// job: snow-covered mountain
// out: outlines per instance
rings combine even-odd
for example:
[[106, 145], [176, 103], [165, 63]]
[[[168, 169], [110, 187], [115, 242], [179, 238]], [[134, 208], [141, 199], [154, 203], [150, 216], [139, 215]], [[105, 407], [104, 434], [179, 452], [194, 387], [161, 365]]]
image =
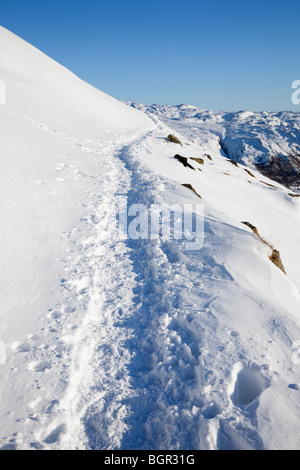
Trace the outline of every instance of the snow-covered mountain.
[[257, 169], [266, 176], [286, 186], [299, 189], [300, 185], [300, 113], [288, 112], [256, 112], [244, 111], [228, 113], [202, 110], [189, 105], [172, 106], [133, 104], [132, 106], [148, 113], [157, 115], [167, 124], [172, 125], [179, 120], [182, 126], [186, 123], [192, 132], [211, 135], [212, 139], [218, 137], [220, 147], [228, 158]]
[[[276, 144], [283, 152], [298, 151], [299, 115], [290, 113], [224, 113], [201, 111], [191, 106], [165, 107], [138, 105], [127, 106], [93, 88], [19, 38], [0, 28], [0, 80], [5, 81], [7, 102], [0, 105], [1, 217], [0, 233], [1, 253], [0, 342], [5, 346], [6, 360], [0, 366], [1, 395], [0, 408], [1, 429], [0, 444], [3, 449], [299, 449], [300, 396], [298, 342], [300, 338], [300, 237], [299, 200], [294, 181], [292, 188], [263, 176], [256, 165], [268, 162]], [[151, 207], [191, 204], [204, 207], [204, 246], [197, 250], [186, 250], [186, 240], [169, 238], [162, 232], [159, 237], [137, 239], [115, 235], [113, 215], [118, 209], [121, 198], [127, 198], [128, 207]], [[167, 137], [173, 133], [183, 144], [172, 143]]]

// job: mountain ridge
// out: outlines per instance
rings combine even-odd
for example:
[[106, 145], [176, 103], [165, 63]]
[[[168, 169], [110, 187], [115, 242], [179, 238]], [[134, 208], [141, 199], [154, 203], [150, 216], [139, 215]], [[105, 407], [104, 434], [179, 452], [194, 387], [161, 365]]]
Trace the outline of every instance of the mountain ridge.
[[132, 107], [143, 110], [151, 114], [155, 114], [163, 119], [167, 112], [167, 123], [180, 118], [182, 121], [193, 122], [195, 127], [214, 134], [219, 138], [220, 147], [226, 157], [232, 160], [258, 170], [265, 176], [292, 189], [299, 190], [300, 180], [300, 113], [290, 111], [270, 112], [266, 111], [260, 112], [245, 111], [231, 112], [202, 110], [194, 106], [186, 105], [171, 106], [157, 105], [147, 105], [132, 103]]

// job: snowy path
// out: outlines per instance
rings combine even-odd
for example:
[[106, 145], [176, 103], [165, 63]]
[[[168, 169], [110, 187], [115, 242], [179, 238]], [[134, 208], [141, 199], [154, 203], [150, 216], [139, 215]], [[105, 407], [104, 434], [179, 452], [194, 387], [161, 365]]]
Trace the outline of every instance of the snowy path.
[[[194, 385], [195, 376], [194, 367], [198, 364], [199, 350], [198, 343], [202, 330], [192, 318], [188, 320], [180, 314], [184, 306], [186, 311], [191, 305], [181, 297], [180, 291], [185, 283], [186, 273], [181, 273], [180, 258], [180, 249], [166, 241], [145, 241], [115, 240], [108, 231], [114, 229], [102, 208], [116, 206], [116, 195], [127, 195], [129, 205], [133, 203], [143, 203], [147, 205], [160, 199], [166, 187], [173, 185], [153, 175], [138, 162], [137, 156], [145, 147], [144, 140], [153, 138], [151, 133], [131, 144], [112, 150], [102, 150], [103, 161], [99, 178], [106, 175], [101, 185], [101, 192], [89, 196], [90, 219], [85, 222], [92, 224], [91, 237], [82, 240], [77, 236], [76, 244], [80, 254], [76, 265], [69, 267], [71, 277], [62, 281], [71, 299], [79, 299], [82, 313], [79, 318], [78, 308], [65, 308], [63, 315], [55, 309], [51, 312], [52, 329], [75, 332], [61, 337], [61, 348], [64, 352], [64, 363], [60, 391], [68, 384], [61, 400], [54, 400], [47, 426], [34, 446], [39, 447], [111, 449], [122, 448], [197, 447], [192, 436], [195, 418], [189, 409], [186, 419], [190, 424], [185, 433], [186, 422], [182, 421], [179, 430], [172, 422], [184, 409], [177, 411], [176, 402], [185, 402]], [[47, 366], [47, 362], [37, 359], [34, 363]], [[171, 409], [166, 413], [165, 407], [167, 402]]]
[[[18, 448], [56, 449], [263, 449], [267, 440], [262, 419], [262, 433], [259, 428], [260, 416], [266, 415], [276, 429], [276, 415], [268, 414], [274, 395], [271, 384], [276, 383], [287, 402], [292, 391], [287, 386], [295, 382], [295, 372], [291, 363], [292, 339], [297, 337], [298, 326], [281, 307], [241, 285], [243, 267], [233, 261], [245, 258], [245, 247], [260, 250], [260, 243], [246, 231], [224, 222], [206, 205], [205, 232], [205, 248], [199, 251], [185, 251], [181, 240], [135, 240], [114, 238], [111, 211], [117, 208], [118, 196], [128, 196], [128, 206], [134, 203], [150, 204], [181, 200], [199, 202], [197, 197], [174, 181], [159, 176], [143, 163], [162, 150], [166, 128], [158, 122], [154, 130], [117, 141], [101, 148], [97, 142], [90, 142], [90, 147], [75, 140], [70, 144], [97, 161], [98, 174], [89, 176], [82, 169], [82, 178], [91, 178], [82, 204], [87, 215], [80, 220], [81, 227], [63, 235], [72, 247], [72, 255], [65, 260], [65, 277], [60, 281], [65, 303], [50, 307], [45, 346], [37, 335], [17, 347], [17, 355], [21, 354], [30, 376], [26, 394], [35, 396], [28, 405], [28, 419], [18, 423], [28, 429], [19, 432], [16, 440]], [[293, 425], [297, 426], [297, 404], [295, 404]], [[261, 269], [270, 269], [267, 260]]]
[[[159, 136], [159, 128], [132, 142], [105, 154], [105, 168], [100, 169], [106, 177], [100, 194], [91, 198], [93, 233], [89, 239], [81, 241], [84, 255], [79, 258], [76, 272], [80, 275], [71, 282], [82, 294], [85, 314], [74, 335], [67, 339], [72, 347], [67, 378], [68, 388], [54, 413], [43, 443], [47, 448], [82, 449], [164, 449], [263, 448], [262, 440], [256, 430], [259, 404], [256, 399], [268, 388], [272, 380], [266, 365], [260, 367], [261, 357], [272, 357], [272, 346], [262, 333], [251, 338], [251, 331], [258, 331], [262, 308], [265, 313], [265, 321], [275, 325], [280, 313], [269, 303], [241, 288], [224, 266], [226, 257], [239, 242], [240, 231], [208, 217], [205, 224], [205, 249], [198, 252], [185, 252], [181, 241], [116, 240], [108, 234], [112, 227], [102, 210], [105, 205], [116, 206], [116, 195], [128, 196], [128, 204], [139, 203], [149, 204], [164, 200], [167, 194], [183, 191], [177, 184], [154, 175], [140, 162], [140, 157]], [[242, 405], [250, 406], [250, 410], [239, 406], [239, 396], [235, 390], [244, 387], [251, 392], [244, 392]], [[240, 306], [245, 304], [254, 316], [236, 315]], [[285, 333], [280, 341], [289, 345], [289, 334]], [[290, 332], [295, 326], [291, 323]]]
[[[165, 189], [162, 180], [144, 169], [136, 158], [143, 147], [143, 140], [153, 136], [150, 135], [109, 155], [106, 151], [105, 166], [100, 172], [106, 175], [100, 195], [90, 203], [95, 209], [93, 217], [94, 227], [94, 237], [82, 242], [86, 255], [80, 258], [76, 271], [80, 273], [79, 278], [72, 280], [72, 284], [84, 295], [85, 316], [74, 336], [68, 339], [72, 347], [70, 370], [67, 380], [69, 384], [65, 395], [55, 412], [56, 416], [43, 443], [65, 448], [122, 449], [172, 447], [177, 448], [194, 446], [192, 437], [195, 418], [190, 409], [185, 420], [190, 422], [185, 435], [184, 430], [187, 423], [181, 421], [179, 429], [169, 422], [178, 417], [176, 402], [185, 402], [194, 384], [195, 375], [194, 368], [198, 363], [199, 351], [198, 343], [202, 330], [192, 318], [188, 320], [179, 314], [183, 307], [190, 307], [181, 297], [180, 290], [183, 286], [186, 273], [180, 274], [180, 250], [168, 242], [154, 241], [116, 241], [108, 232], [112, 228], [103, 213], [103, 207], [116, 205], [116, 195], [128, 195], [128, 204], [156, 202]], [[166, 413], [165, 408], [167, 402], [171, 409]]]
[[[27, 43], [0, 27], [0, 73], [7, 86], [7, 104], [0, 107], [1, 134], [0, 283], [0, 346], [2, 350], [0, 369], [0, 449], [263, 449], [299, 449], [300, 395], [298, 343], [300, 338], [300, 227], [298, 194], [263, 176], [253, 168], [249, 151], [261, 136], [257, 155], [292, 148], [299, 117], [292, 113], [234, 113], [230, 114], [199, 110], [191, 106], [137, 106], [143, 113], [112, 98], [89, 85]], [[111, 214], [117, 208], [119, 196], [127, 196], [129, 208], [133, 203], [144, 204], [149, 209], [151, 204], [205, 204], [204, 247], [197, 251], [186, 251], [184, 241], [161, 236], [154, 240], [137, 240], [113, 237], [114, 227]], [[227, 135], [229, 154], [250, 162], [248, 168], [224, 157], [224, 134], [228, 122], [237, 123]], [[272, 247], [280, 253], [286, 275], [271, 262]], [[173, 132], [184, 145], [180, 146], [166, 139]], [[244, 134], [251, 147], [242, 145], [242, 154], [236, 155]], [[190, 164], [185, 168], [175, 156], [179, 154]]]
[[124, 242], [113, 239], [113, 225], [110, 214], [104, 211], [117, 206], [117, 195], [126, 195], [130, 186], [130, 174], [118, 156], [123, 146], [117, 145], [113, 148], [102, 149], [100, 155], [102, 162], [97, 180], [101, 179], [100, 192], [88, 196], [89, 201], [88, 206], [92, 216], [85, 222], [92, 224], [92, 232], [88, 239], [76, 241], [80, 244], [80, 256], [77, 264], [69, 270], [77, 275], [66, 281], [76, 296], [76, 291], [80, 296], [83, 313], [81, 323], [76, 325], [75, 334], [64, 339], [70, 344], [70, 366], [64, 380], [68, 383], [66, 392], [55, 412], [56, 417], [44, 442], [52, 448], [55, 443], [61, 448], [80, 448], [93, 446], [99, 448], [118, 448], [126, 426], [123, 421], [128, 411], [123, 402], [132, 392], [126, 367], [131, 359], [131, 353], [123, 346], [132, 337], [132, 331], [123, 327], [124, 317], [132, 315], [132, 303], [135, 279], [129, 255], [129, 249]]

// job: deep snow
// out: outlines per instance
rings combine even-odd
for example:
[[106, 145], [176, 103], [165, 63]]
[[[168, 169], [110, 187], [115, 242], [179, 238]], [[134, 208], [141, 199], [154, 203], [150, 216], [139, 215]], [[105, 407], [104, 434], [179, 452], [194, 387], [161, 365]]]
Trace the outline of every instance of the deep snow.
[[[299, 200], [291, 190], [261, 175], [248, 160], [236, 166], [226, 159], [220, 145], [219, 114], [211, 111], [209, 129], [205, 129], [203, 115], [197, 119], [193, 106], [151, 108], [140, 104], [141, 112], [117, 101], [91, 87], [23, 41], [1, 27], [0, 76], [7, 86], [7, 105], [0, 105], [1, 210], [0, 339], [6, 346], [7, 362], [0, 366], [1, 394], [0, 410], [1, 422], [0, 445], [6, 449], [299, 449], [300, 406], [298, 357], [292, 344], [300, 339], [300, 253]], [[191, 203], [204, 205], [204, 247], [200, 250], [186, 250], [185, 240], [116, 238], [112, 216], [121, 196], [128, 198], [128, 204], [158, 204]], [[255, 225], [263, 238], [280, 252], [287, 276], [269, 260], [270, 247], [258, 238], [242, 221]], [[186, 168], [173, 157], [177, 154], [187, 157], [194, 169]], [[171, 132], [181, 139], [182, 146], [166, 141]], [[191, 184], [200, 198], [182, 184]], [[292, 117], [281, 117], [289, 126]], [[204, 165], [189, 158], [203, 158]]]

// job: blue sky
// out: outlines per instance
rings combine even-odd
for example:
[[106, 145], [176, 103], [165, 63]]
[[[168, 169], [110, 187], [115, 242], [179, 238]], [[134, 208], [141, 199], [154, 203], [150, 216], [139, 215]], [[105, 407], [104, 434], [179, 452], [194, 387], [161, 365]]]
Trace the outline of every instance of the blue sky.
[[116, 98], [147, 103], [181, 104], [187, 103], [208, 109], [238, 110], [242, 109], [261, 110], [279, 110], [286, 109], [300, 111], [300, 105], [293, 105], [291, 99], [292, 92], [291, 85], [294, 80], [300, 80], [300, 36], [299, 32], [300, 0], [206, 0], [150, 0], [0, 0], [0, 24], [34, 45], [85, 80]]

